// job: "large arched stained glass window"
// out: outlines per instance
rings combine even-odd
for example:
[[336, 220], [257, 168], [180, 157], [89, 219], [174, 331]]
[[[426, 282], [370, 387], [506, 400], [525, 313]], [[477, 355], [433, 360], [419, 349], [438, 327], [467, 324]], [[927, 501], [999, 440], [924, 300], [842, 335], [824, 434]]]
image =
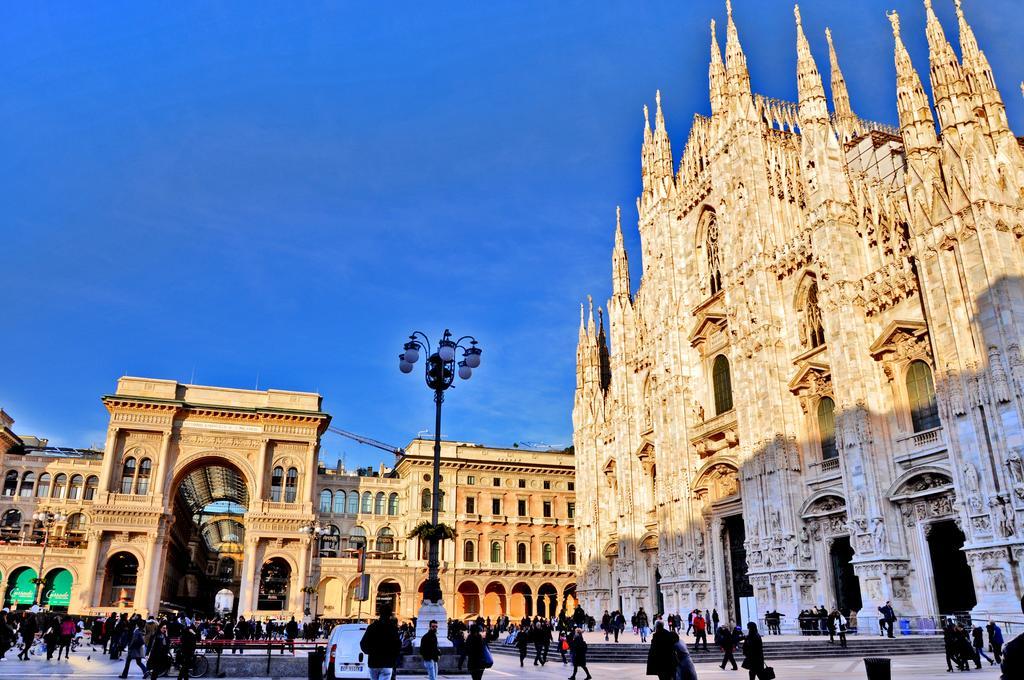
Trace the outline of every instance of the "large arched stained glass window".
[[920, 360], [914, 360], [908, 368], [906, 379], [908, 398], [914, 432], [919, 432], [937, 427], [940, 425], [931, 367], [925, 362]]
[[722, 283], [717, 218], [714, 212], [709, 210], [704, 213], [704, 245], [706, 261], [708, 289], [710, 295], [716, 295], [722, 288]]
[[712, 373], [715, 408], [717, 415], [727, 412], [733, 408], [730, 368], [728, 360], [724, 355], [719, 355], [714, 359]]
[[838, 457], [838, 452], [835, 439], [834, 401], [828, 397], [822, 397], [818, 403], [817, 411], [818, 431], [822, 457], [823, 461]]

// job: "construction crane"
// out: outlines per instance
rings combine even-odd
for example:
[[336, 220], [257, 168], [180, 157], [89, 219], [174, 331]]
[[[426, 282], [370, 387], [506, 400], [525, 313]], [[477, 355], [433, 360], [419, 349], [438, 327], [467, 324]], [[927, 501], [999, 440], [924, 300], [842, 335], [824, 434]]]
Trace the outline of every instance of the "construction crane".
[[334, 427], [329, 427], [326, 429], [330, 432], [368, 446], [371, 446], [395, 454], [397, 457], [406, 454], [404, 449], [392, 446], [371, 438], [366, 437]]

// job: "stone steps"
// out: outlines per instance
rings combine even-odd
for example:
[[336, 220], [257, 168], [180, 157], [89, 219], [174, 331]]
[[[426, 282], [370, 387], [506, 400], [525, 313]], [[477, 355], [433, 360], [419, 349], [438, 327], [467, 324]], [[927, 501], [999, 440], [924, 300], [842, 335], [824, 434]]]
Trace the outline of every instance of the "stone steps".
[[[765, 638], [765, 655], [767, 659], [795, 659], [839, 657], [864, 657], [943, 653], [943, 638], [931, 636], [911, 636], [892, 640], [848, 638], [848, 646], [844, 649], [837, 643], [832, 645], [820, 640], [773, 641]], [[638, 644], [591, 643], [588, 647], [588, 663], [629, 662], [646, 662], [650, 645]], [[691, 641], [687, 640], [693, 660], [697, 663], [706, 662], [720, 663], [722, 653], [709, 643], [709, 651], [694, 651]], [[493, 652], [518, 657], [517, 647], [492, 643], [491, 648]], [[549, 663], [560, 663], [560, 657], [553, 643], [549, 652]], [[532, 644], [525, 663], [532, 664], [533, 650]], [[742, 660], [742, 653], [738, 649], [735, 655], [738, 660]]]

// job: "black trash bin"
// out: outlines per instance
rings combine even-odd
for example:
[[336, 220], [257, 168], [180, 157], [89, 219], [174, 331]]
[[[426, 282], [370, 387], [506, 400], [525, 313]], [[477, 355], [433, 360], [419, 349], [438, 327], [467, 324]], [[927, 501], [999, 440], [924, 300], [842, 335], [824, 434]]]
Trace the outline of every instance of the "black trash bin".
[[323, 680], [323, 663], [325, 656], [325, 650], [323, 646], [318, 646], [308, 653], [308, 678], [311, 680]]
[[891, 660], [888, 658], [864, 658], [867, 680], [891, 680]]

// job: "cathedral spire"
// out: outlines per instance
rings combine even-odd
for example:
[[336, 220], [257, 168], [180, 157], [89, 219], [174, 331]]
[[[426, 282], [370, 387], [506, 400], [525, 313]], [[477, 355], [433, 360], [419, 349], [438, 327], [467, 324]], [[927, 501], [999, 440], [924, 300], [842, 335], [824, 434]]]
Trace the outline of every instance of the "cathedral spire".
[[725, 68], [716, 34], [716, 23], [713, 18], [710, 23], [711, 41], [709, 75], [710, 103], [713, 115], [725, 110], [728, 86]]
[[934, 126], [934, 122], [928, 98], [900, 35], [900, 25], [898, 12], [893, 11], [887, 15], [892, 25], [895, 44], [895, 63], [897, 78], [897, 102], [901, 133], [906, 151], [909, 155], [925, 150], [932, 150], [938, 145]]
[[657, 180], [662, 183], [666, 191], [673, 175], [673, 163], [670, 140], [668, 134], [664, 115], [662, 107], [660, 90], [656, 90], [656, 115], [654, 135], [654, 167]]
[[828, 125], [828, 110], [821, 78], [802, 27], [801, 15], [798, 5], [794, 5], [794, 15], [796, 23], [797, 37], [797, 77], [800, 125], [802, 129], [812, 124], [819, 125]]
[[828, 45], [831, 71], [831, 87], [833, 108], [835, 116], [837, 132], [844, 143], [862, 134], [863, 130], [860, 121], [853, 112], [845, 80], [840, 68], [830, 29], [826, 27], [825, 34]]
[[929, 48], [930, 75], [932, 91], [940, 125], [940, 129], [944, 130], [957, 124], [975, 121], [969, 88], [959, 61], [944, 34], [942, 26], [934, 12], [931, 0], [924, 0], [927, 21], [926, 32]]
[[988, 132], [1009, 134], [1009, 128], [1001, 95], [995, 84], [993, 73], [984, 52], [979, 48], [975, 35], [963, 12], [961, 0], [954, 0], [958, 20], [963, 72], [969, 88], [974, 95], [979, 97], [985, 112], [983, 121]]
[[736, 26], [733, 19], [731, 0], [726, 0], [727, 18], [726, 65], [726, 70], [730, 93], [734, 97], [750, 100], [751, 95], [750, 80], [745, 56], [740, 43]]
[[628, 257], [624, 245], [624, 241], [621, 226], [621, 208], [617, 206], [616, 211], [616, 227], [613, 254], [613, 296], [619, 297], [623, 296], [628, 298], [630, 294], [630, 283], [628, 263]]
[[594, 309], [592, 296], [588, 295], [588, 303], [589, 311], [587, 325], [587, 334], [589, 338], [596, 339], [596, 332], [594, 316]]

